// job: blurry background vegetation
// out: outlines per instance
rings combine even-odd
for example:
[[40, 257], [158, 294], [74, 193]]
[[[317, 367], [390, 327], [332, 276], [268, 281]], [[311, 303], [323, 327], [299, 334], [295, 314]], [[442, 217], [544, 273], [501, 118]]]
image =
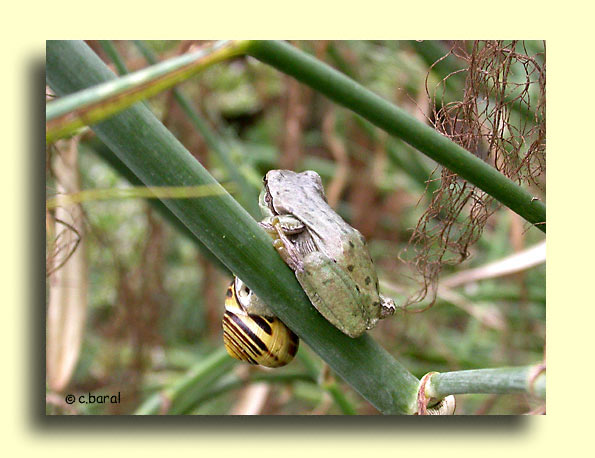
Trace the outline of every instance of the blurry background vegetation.
[[[200, 362], [217, 355], [222, 346], [221, 323], [224, 295], [232, 274], [202, 254], [193, 238], [157, 211], [153, 200], [117, 199], [83, 201], [77, 230], [60, 223], [53, 210], [48, 211], [48, 265], [59, 265], [77, 246], [84, 254], [87, 289], [80, 350], [73, 375], [48, 386], [47, 413], [120, 414], [136, 412], [151, 396], [179, 380]], [[402, 304], [424, 285], [419, 268], [435, 267], [430, 260], [418, 257], [419, 245], [408, 245], [416, 227], [431, 206], [444, 178], [431, 160], [289, 77], [251, 58], [238, 58], [212, 67], [178, 87], [226, 151], [251, 191], [236, 185], [234, 196], [253, 213], [254, 202], [243, 202], [242, 197], [259, 194], [262, 176], [270, 169], [316, 170], [322, 177], [330, 204], [368, 239], [384, 292]], [[384, 320], [370, 334], [418, 378], [428, 372], [533, 364], [545, 358], [545, 263], [518, 271], [514, 266], [495, 278], [480, 279], [473, 275], [449, 289], [438, 289], [436, 304], [422, 313], [399, 311], [393, 319]], [[445, 129], [440, 110], [470, 95], [464, 61], [453, 54], [442, 60], [454, 46], [471, 53], [475, 43], [374, 41], [292, 42], [378, 94], [455, 138], [458, 132]], [[376, 410], [345, 384], [325, 371], [321, 360], [303, 343], [297, 359], [286, 367], [273, 371], [215, 360], [219, 372], [214, 380], [188, 392], [179, 413], [333, 414], [352, 411], [362, 414], [375, 414]], [[440, 263], [441, 278], [491, 263], [544, 241], [545, 235], [510, 211], [486, 201], [491, 217], [477, 226], [476, 242], [464, 247], [470, 256], [463, 262]], [[100, 144], [88, 129], [73, 139], [60, 141], [48, 149], [46, 184], [48, 198], [59, 192], [60, 173], [54, 159], [74, 147], [80, 189], [124, 188], [131, 185], [116, 163], [107, 163]], [[149, 100], [150, 108], [182, 143], [221, 183], [233, 183], [236, 179], [178, 103], [171, 90]], [[162, 60], [201, 45], [194, 42], [87, 42], [116, 73], [147, 67], [147, 52]], [[458, 395], [457, 413], [526, 413], [540, 404], [525, 395]], [[542, 94], [536, 82], [527, 87], [533, 106], [511, 109], [510, 125], [529, 130], [545, 122], [535, 110]], [[102, 394], [121, 393], [121, 404], [64, 405], [63, 392]], [[514, 45], [544, 67], [544, 42], [525, 42]], [[531, 191], [545, 201], [545, 163], [527, 180]], [[520, 63], [511, 69], [510, 79], [524, 80], [527, 69]], [[465, 213], [455, 216], [463, 228], [470, 226]], [[431, 215], [432, 220], [449, 219], [438, 212]], [[330, 397], [329, 386], [341, 395]], [[260, 384], [246, 381], [261, 378]]]

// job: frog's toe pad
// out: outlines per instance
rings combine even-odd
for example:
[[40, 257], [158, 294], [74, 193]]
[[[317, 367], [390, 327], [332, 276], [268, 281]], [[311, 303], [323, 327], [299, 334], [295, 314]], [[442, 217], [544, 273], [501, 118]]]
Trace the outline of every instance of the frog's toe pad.
[[382, 317], [386, 317], [394, 314], [396, 307], [394, 300], [390, 298], [380, 295], [381, 301], [381, 313]]

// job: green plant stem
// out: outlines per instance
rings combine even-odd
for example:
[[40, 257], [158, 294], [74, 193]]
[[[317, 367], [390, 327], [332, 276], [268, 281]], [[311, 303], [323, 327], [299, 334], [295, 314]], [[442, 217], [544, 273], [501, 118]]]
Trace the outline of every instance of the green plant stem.
[[[174, 58], [116, 79], [89, 81], [89, 85], [78, 93], [63, 97], [46, 104], [46, 142], [49, 143], [73, 133], [82, 126], [94, 124], [119, 112], [137, 102], [152, 96], [185, 80], [213, 64], [244, 53], [244, 49], [247, 43], [242, 41], [220, 42], [208, 48]], [[53, 41], [47, 41], [47, 47], [52, 46]]]
[[247, 48], [247, 53], [308, 85], [338, 103], [353, 111], [390, 134], [399, 137], [423, 153], [484, 191], [545, 232], [546, 208], [544, 203], [536, 199], [527, 191], [486, 163], [466, 150], [396, 106], [383, 99], [354, 81], [311, 56], [286, 43], [275, 41], [249, 41]]
[[[405, 147], [400, 139], [393, 137], [389, 137], [385, 144], [387, 156], [392, 162], [395, 165], [407, 173], [421, 188], [426, 189], [428, 194], [432, 195], [439, 187], [438, 181], [435, 180], [429, 181], [432, 171], [419, 159], [421, 159], [410, 146]], [[356, 70], [345, 61], [333, 43], [331, 43], [327, 51], [340, 71], [352, 79], [358, 82], [358, 76]], [[366, 120], [359, 116], [354, 116], [355, 121], [366, 134], [371, 138], [372, 142], [378, 142], [376, 127]]]
[[[200, 240], [194, 236], [194, 235], [182, 221], [173, 214], [169, 208], [159, 199], [146, 199], [147, 203], [183, 235], [193, 241], [203, 256], [216, 267], [223, 272], [231, 274], [229, 271], [212, 252], [208, 250]], [[139, 186], [143, 184], [139, 178], [127, 167], [122, 162], [99, 138], [93, 137], [81, 144], [83, 150], [88, 149], [93, 152], [108, 164], [133, 186]]]
[[174, 414], [178, 414], [187, 410], [189, 405], [194, 404], [196, 399], [205, 391], [224, 375], [228, 373], [235, 363], [227, 354], [224, 348], [220, 348], [188, 370], [184, 376], [180, 378], [170, 386], [156, 393], [147, 399], [137, 410], [134, 414], [141, 415], [148, 415], [161, 413]]
[[[457, 57], [452, 54], [448, 55], [450, 50], [448, 49], [438, 41], [434, 40], [426, 40], [422, 41], [412, 40], [408, 42], [415, 50], [418, 55], [424, 60], [428, 67], [433, 66], [432, 71], [436, 72], [439, 79], [443, 79], [449, 75], [465, 68], [465, 62], [461, 62]], [[457, 79], [462, 79], [458, 75]]]
[[323, 387], [328, 391], [336, 405], [340, 408], [341, 412], [346, 415], [357, 415], [357, 412], [355, 408], [352, 404], [347, 398], [340, 385], [335, 379], [331, 383], [327, 382], [323, 383]]
[[421, 42], [413, 40], [408, 43], [414, 48], [417, 53], [436, 76], [439, 81], [444, 81], [445, 89], [444, 93], [451, 98], [446, 101], [442, 100], [443, 95], [443, 91], [439, 90], [434, 94], [430, 94], [433, 98], [435, 94], [438, 103], [450, 102], [453, 94], [462, 94], [465, 80], [465, 73], [459, 71], [465, 69], [465, 63], [460, 61], [453, 55], [447, 55], [450, 51], [439, 42], [434, 40], [429, 40]]
[[[347, 398], [334, 377], [330, 377], [330, 381], [325, 380], [318, 384], [329, 393], [334, 402], [344, 415], [356, 415], [357, 411], [351, 402]], [[308, 352], [303, 349], [298, 352], [298, 357], [308, 373], [314, 380], [320, 380], [320, 371], [326, 369], [325, 365], [320, 366], [315, 363]]]
[[107, 55], [114, 64], [119, 74], [120, 75], [124, 75], [129, 73], [129, 72], [124, 61], [121, 57], [111, 40], [99, 40], [100, 44]]
[[[258, 202], [258, 193], [253, 186], [250, 185], [239, 170], [230, 153], [231, 148], [229, 144], [220, 137], [208, 124], [200, 115], [180, 89], [174, 87], [173, 92], [175, 100], [186, 114], [196, 129], [200, 132], [209, 148], [216, 154], [224, 165], [228, 174], [233, 181], [237, 183], [240, 190], [238, 200], [247, 211], [254, 217], [259, 217], [260, 213]], [[135, 44], [148, 62], [153, 65], [158, 61], [151, 50], [142, 41], [135, 41]]]
[[[368, 335], [352, 339], [342, 333], [325, 320], [312, 306], [291, 270], [282, 260], [273, 247], [270, 238], [235, 200], [223, 188], [221, 193], [198, 199], [163, 199], [164, 203], [230, 270], [236, 274], [262, 299], [271, 307], [275, 314], [327, 362], [332, 369], [381, 412], [387, 414], [408, 414], [415, 411], [418, 380]], [[217, 185], [216, 181], [145, 106], [138, 104], [92, 127], [97, 135], [146, 186], [176, 186]], [[51, 88], [60, 96], [81, 90], [91, 85], [114, 79], [114, 75], [85, 43], [76, 41], [50, 41], [47, 46], [46, 61], [46, 79]]]
[[[430, 68], [433, 64], [432, 72], [436, 73], [438, 79], [443, 80], [447, 88], [445, 92], [450, 95], [448, 102], [451, 101], [453, 93], [462, 94], [465, 78], [467, 71], [467, 64], [461, 61], [451, 54], [447, 56], [450, 50], [438, 41], [429, 40], [424, 42], [411, 41], [410, 44], [422, 58]], [[526, 120], [536, 123], [536, 114], [528, 107], [526, 103], [520, 100], [515, 100], [510, 104], [511, 95], [501, 103], [507, 104]], [[442, 91], [436, 91], [436, 97], [440, 103], [444, 103], [448, 101], [442, 100]], [[463, 72], [457, 72], [463, 69]]]
[[426, 388], [426, 394], [431, 397], [442, 398], [451, 394], [467, 394], [471, 393], [494, 394], [501, 394], [522, 393], [533, 394], [545, 400], [546, 388], [546, 382], [545, 371], [540, 373], [531, 384], [531, 378], [537, 374], [538, 366], [527, 366], [525, 367], [506, 367], [502, 368], [470, 370], [440, 373], [432, 376]]
[[245, 387], [250, 384], [259, 382], [270, 384], [274, 383], [281, 384], [292, 384], [296, 382], [316, 383], [309, 374], [297, 373], [286, 373], [282, 374], [270, 373], [261, 374], [255, 373], [246, 378], [234, 374], [230, 374], [226, 377], [221, 379], [214, 387], [210, 388], [195, 399], [195, 404], [189, 407], [189, 411], [194, 409], [204, 402], [209, 401], [218, 396], [223, 395], [231, 391]]

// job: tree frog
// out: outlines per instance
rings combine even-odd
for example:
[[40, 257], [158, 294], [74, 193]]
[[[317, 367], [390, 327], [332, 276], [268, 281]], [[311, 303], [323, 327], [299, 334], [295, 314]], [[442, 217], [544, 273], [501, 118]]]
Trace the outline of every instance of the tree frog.
[[380, 295], [377, 276], [363, 236], [346, 222], [328, 205], [320, 177], [315, 171], [299, 173], [287, 170], [271, 170], [266, 174], [259, 202], [264, 218], [260, 224], [274, 239], [273, 244], [284, 260], [294, 271], [299, 282], [314, 306], [327, 320], [344, 333], [355, 338], [375, 326], [378, 320], [393, 314], [396, 308], [393, 300]]

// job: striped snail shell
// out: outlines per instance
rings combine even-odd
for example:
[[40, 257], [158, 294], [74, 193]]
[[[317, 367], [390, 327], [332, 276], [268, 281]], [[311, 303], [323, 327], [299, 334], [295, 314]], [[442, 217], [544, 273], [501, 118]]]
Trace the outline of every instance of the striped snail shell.
[[438, 404], [434, 406], [427, 409], [427, 415], [454, 415], [456, 407], [456, 400], [454, 395], [449, 395], [441, 400]]
[[295, 357], [299, 344], [299, 338], [281, 321], [271, 314], [264, 315], [248, 312], [254, 309], [251, 305], [255, 301], [259, 304], [263, 304], [246, 285], [236, 276], [226, 291], [225, 306], [225, 311], [222, 324], [224, 345], [229, 355], [236, 359], [258, 365], [274, 368], [286, 365]]

